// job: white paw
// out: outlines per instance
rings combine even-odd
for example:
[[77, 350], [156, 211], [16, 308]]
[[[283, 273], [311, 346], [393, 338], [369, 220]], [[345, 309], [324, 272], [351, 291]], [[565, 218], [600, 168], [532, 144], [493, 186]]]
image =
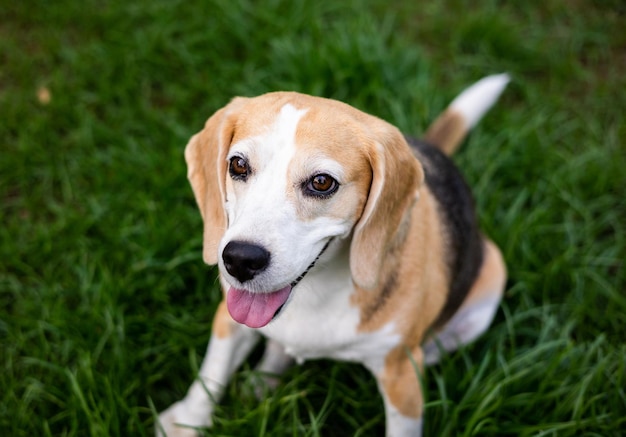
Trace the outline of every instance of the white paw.
[[163, 412], [159, 414], [158, 421], [155, 425], [155, 433], [156, 437], [197, 437], [201, 434], [194, 428], [201, 427], [211, 426], [208, 420], [199, 420], [193, 418], [187, 406], [181, 400], [171, 406]]

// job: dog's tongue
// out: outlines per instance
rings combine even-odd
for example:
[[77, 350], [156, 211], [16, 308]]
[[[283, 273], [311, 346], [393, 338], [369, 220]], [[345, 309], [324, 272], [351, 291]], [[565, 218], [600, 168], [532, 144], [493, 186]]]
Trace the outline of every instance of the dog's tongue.
[[232, 287], [228, 290], [227, 297], [227, 307], [232, 318], [239, 323], [244, 324], [252, 328], [259, 328], [268, 324], [272, 319], [280, 307], [285, 303], [289, 296], [291, 289], [291, 285], [284, 288], [270, 293], [254, 293]]

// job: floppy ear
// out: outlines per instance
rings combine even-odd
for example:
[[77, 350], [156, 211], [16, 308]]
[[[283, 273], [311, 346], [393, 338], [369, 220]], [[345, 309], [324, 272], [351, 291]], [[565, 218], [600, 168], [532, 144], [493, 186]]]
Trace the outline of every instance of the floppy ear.
[[372, 180], [368, 198], [361, 216], [355, 227], [350, 252], [350, 267], [353, 280], [361, 288], [372, 289], [378, 285], [380, 275], [387, 252], [393, 244], [403, 220], [418, 197], [418, 191], [424, 180], [424, 174], [421, 164], [413, 155], [402, 134], [394, 127], [379, 120], [381, 126], [374, 135], [374, 141], [369, 150], [369, 157], [372, 173]]
[[203, 258], [206, 263], [212, 265], [217, 264], [219, 243], [227, 227], [227, 217], [224, 209], [225, 195], [225, 180], [227, 168], [226, 157], [233, 136], [238, 109], [246, 99], [236, 98], [226, 106], [218, 111], [208, 119], [203, 130], [191, 138], [186, 147], [184, 154], [188, 169], [187, 177], [190, 183], [204, 223], [203, 250]]

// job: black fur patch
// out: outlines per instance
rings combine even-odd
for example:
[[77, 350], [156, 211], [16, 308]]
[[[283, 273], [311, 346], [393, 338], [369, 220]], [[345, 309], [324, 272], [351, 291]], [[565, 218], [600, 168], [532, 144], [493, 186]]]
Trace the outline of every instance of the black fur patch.
[[447, 234], [445, 240], [449, 246], [447, 263], [449, 268], [451, 279], [450, 287], [444, 308], [432, 327], [436, 329], [442, 327], [454, 314], [462, 304], [478, 275], [483, 261], [484, 249], [475, 211], [474, 201], [470, 189], [452, 160], [438, 149], [424, 142], [406, 136], [407, 141], [424, 168], [426, 183], [439, 205], [438, 212], [443, 221]]

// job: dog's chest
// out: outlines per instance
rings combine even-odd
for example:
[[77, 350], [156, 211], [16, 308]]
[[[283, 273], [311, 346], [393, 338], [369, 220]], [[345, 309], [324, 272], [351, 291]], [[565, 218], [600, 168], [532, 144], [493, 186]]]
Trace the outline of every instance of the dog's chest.
[[400, 336], [396, 333], [392, 321], [374, 332], [366, 332], [359, 329], [361, 322], [361, 313], [358, 307], [351, 303], [351, 296], [354, 290], [350, 276], [345, 269], [330, 269], [323, 269], [309, 276], [299, 285], [283, 313], [267, 326], [261, 329], [262, 334], [282, 344], [288, 354], [300, 361], [308, 359], [324, 358], [365, 363], [373, 365], [384, 358], [388, 352], [400, 342]]

